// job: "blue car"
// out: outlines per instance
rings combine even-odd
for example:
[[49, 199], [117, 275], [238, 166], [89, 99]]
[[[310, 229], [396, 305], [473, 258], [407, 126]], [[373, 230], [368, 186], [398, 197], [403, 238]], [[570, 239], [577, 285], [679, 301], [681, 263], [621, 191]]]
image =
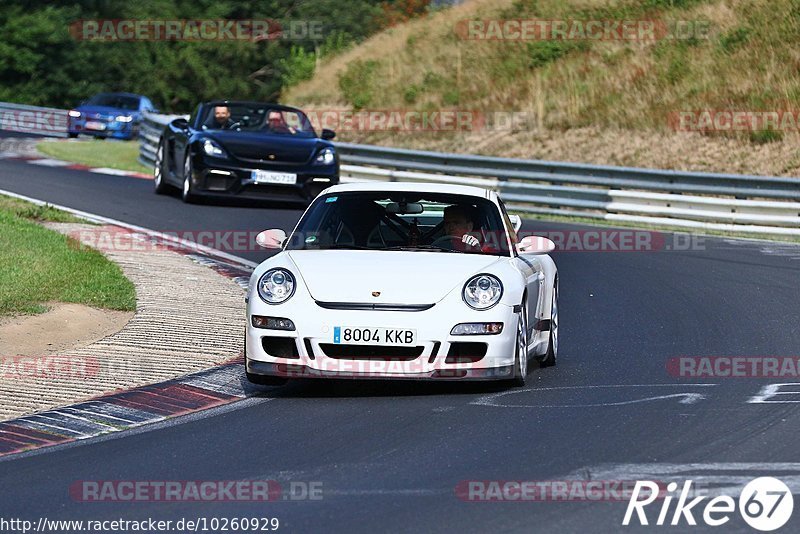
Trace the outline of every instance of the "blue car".
[[69, 137], [74, 138], [81, 134], [104, 138], [131, 139], [137, 136], [143, 111], [156, 112], [151, 100], [144, 96], [128, 93], [100, 93], [83, 102], [77, 107], [68, 112], [67, 128]]

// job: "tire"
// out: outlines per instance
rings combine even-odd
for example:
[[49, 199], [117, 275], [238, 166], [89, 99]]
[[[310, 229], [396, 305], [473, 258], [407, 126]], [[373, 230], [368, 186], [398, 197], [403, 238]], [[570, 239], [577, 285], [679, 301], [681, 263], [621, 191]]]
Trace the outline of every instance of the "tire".
[[184, 169], [183, 184], [181, 194], [182, 200], [186, 203], [193, 203], [197, 201], [197, 195], [192, 192], [192, 184], [191, 180], [192, 172], [192, 168], [190, 152], [188, 150], [184, 162]]
[[559, 319], [558, 314], [558, 280], [557, 277], [554, 283], [553, 295], [551, 305], [550, 332], [547, 352], [538, 362], [540, 368], [555, 366], [557, 362], [558, 346], [558, 323]]
[[68, 138], [72, 139], [77, 138], [79, 134], [77, 133], [68, 133]]
[[169, 188], [164, 178], [164, 173], [166, 169], [164, 158], [164, 143], [162, 138], [159, 143], [156, 153], [154, 167], [154, 190], [156, 194], [164, 194], [168, 192]]
[[529, 371], [527, 348], [528, 343], [527, 330], [527, 303], [523, 301], [517, 324], [517, 330], [515, 354], [514, 367], [514, 376], [510, 381], [514, 387], [523, 387], [526, 383], [526, 378]]
[[272, 376], [255, 374], [247, 372], [247, 347], [246, 336], [245, 334], [244, 354], [246, 378], [250, 383], [258, 385], [275, 386], [281, 386], [286, 384], [289, 381], [285, 378]]

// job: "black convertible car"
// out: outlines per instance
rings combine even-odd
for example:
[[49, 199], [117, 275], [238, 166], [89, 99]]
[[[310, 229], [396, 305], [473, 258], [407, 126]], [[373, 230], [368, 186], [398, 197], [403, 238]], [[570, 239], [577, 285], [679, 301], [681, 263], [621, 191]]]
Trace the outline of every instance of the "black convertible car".
[[339, 182], [339, 158], [330, 140], [336, 135], [332, 130], [323, 129], [319, 137], [307, 117], [301, 110], [276, 104], [230, 101], [213, 101], [199, 105], [188, 121], [183, 118], [176, 119], [166, 126], [159, 143], [155, 159], [154, 180], [156, 193], [163, 194], [172, 186], [180, 188], [184, 202], [191, 202], [202, 196], [228, 195], [251, 199], [310, 202], [320, 191]]

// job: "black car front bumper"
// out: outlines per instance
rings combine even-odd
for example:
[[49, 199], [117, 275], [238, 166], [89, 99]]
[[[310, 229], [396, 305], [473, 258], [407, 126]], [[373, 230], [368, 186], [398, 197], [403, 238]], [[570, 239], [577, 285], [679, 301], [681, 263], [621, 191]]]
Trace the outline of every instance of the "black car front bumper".
[[[326, 188], [339, 183], [339, 165], [314, 165], [246, 164], [223, 159], [198, 155], [193, 158], [192, 173], [192, 193], [201, 196], [232, 196], [243, 199], [298, 202], [307, 204]], [[297, 174], [296, 184], [281, 184], [257, 183], [253, 178], [253, 170], [261, 170]]]

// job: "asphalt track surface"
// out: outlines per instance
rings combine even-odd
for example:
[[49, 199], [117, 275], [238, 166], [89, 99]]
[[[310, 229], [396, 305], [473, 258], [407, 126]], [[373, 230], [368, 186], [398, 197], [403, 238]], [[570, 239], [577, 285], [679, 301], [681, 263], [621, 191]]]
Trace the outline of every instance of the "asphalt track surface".
[[[800, 247], [716, 238], [698, 238], [691, 250], [673, 250], [676, 238], [666, 233], [666, 247], [647, 252], [555, 252], [561, 283], [561, 342], [558, 366], [532, 370], [527, 388], [511, 390], [485, 384], [300, 381], [281, 388], [265, 388], [259, 397], [168, 424], [0, 461], [0, 516], [7, 518], [176, 520], [182, 518], [278, 517], [284, 532], [615, 532], [640, 529], [621, 526], [626, 502], [468, 502], [456, 496], [456, 487], [465, 481], [531, 481], [621, 477], [634, 471], [619, 464], [645, 464], [656, 471], [667, 464], [682, 464], [684, 480], [732, 470], [746, 478], [794, 475], [773, 464], [799, 461], [800, 408], [796, 403], [748, 403], [766, 384], [796, 382], [800, 379], [724, 378], [691, 379], [673, 376], [667, 370], [668, 359], [681, 356], [800, 356]], [[161, 231], [290, 229], [301, 213], [298, 209], [233, 205], [185, 205], [176, 197], [155, 196], [150, 181], [51, 168], [0, 160], [0, 188]], [[286, 500], [264, 503], [232, 502], [79, 502], [70, 497], [69, 485], [82, 480], [185, 481], [266, 480], [322, 483], [322, 500]], [[526, 220], [524, 230], [597, 230], [593, 228]], [[722, 531], [753, 532], [736, 513]], [[254, 261], [268, 256], [265, 252], [247, 251], [238, 255]], [[798, 530], [797, 510], [784, 531]], [[784, 395], [771, 400], [800, 400], [800, 395]], [[653, 523], [660, 504], [647, 509]], [[706, 530], [681, 523], [679, 530]]]

